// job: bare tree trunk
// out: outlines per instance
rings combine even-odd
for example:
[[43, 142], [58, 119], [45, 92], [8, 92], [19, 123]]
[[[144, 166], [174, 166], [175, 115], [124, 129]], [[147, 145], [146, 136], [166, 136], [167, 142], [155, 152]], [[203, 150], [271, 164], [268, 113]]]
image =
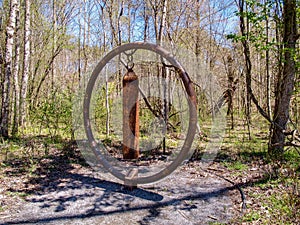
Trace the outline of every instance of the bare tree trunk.
[[283, 75], [278, 80], [279, 84], [278, 85], [279, 89], [275, 101], [274, 122], [280, 126], [274, 126], [272, 131], [270, 144], [268, 149], [271, 156], [276, 159], [281, 159], [283, 155], [284, 150], [285, 136], [284, 131], [287, 127], [289, 116], [290, 103], [294, 88], [295, 82], [296, 64], [294, 56], [296, 51], [296, 42], [298, 38], [297, 29], [296, 6], [296, 0], [285, 0], [283, 4], [284, 4], [283, 13], [283, 20], [284, 32], [283, 36], [284, 50], [284, 58]]
[[[80, 87], [81, 85], [81, 41], [82, 31], [81, 20], [80, 22], [81, 18], [81, 17], [79, 17], [78, 22], [79, 27], [78, 28], [79, 35], [78, 36], [78, 60], [77, 58], [78, 64], [78, 70], [77, 68], [78, 76], [78, 80]], [[80, 4], [79, 11], [79, 15], [81, 16], [81, 8], [82, 8]]]
[[15, 136], [18, 132], [19, 111], [19, 93], [20, 87], [19, 76], [20, 66], [19, 68], [20, 60], [20, 14], [19, 9], [20, 7], [18, 2], [17, 11], [16, 9], [15, 34], [14, 38], [15, 40], [15, 56], [13, 62], [13, 80], [12, 84], [13, 88], [13, 115], [12, 120], [13, 118], [12, 125], [12, 136]]
[[[240, 28], [242, 36], [243, 37], [241, 42], [243, 47], [243, 52], [246, 64], [245, 67], [246, 82], [247, 94], [248, 101], [252, 100], [260, 114], [273, 125], [277, 127], [279, 130], [283, 130], [283, 129], [276, 121], [272, 121], [268, 114], [263, 110], [258, 101], [253, 93], [251, 84], [252, 76], [251, 77], [252, 66], [250, 54], [249, 39], [248, 41], [249, 22], [245, 23], [245, 15], [246, 15], [244, 10], [245, 4], [245, 0], [239, 0], [238, 3], [240, 18]], [[280, 89], [280, 84], [278, 81], [277, 88], [275, 88], [276, 96], [279, 95]], [[278, 55], [279, 72], [280, 70], [281, 72], [281, 54]], [[276, 35], [278, 41], [279, 39], [279, 34], [277, 28], [276, 30]], [[281, 78], [281, 73], [278, 73], [278, 80], [282, 79]], [[280, 53], [281, 46], [282, 45], [278, 45], [278, 50]]]
[[163, 39], [163, 33], [165, 26], [166, 21], [167, 9], [168, 0], [164, 0], [163, 3], [162, 13], [160, 26], [159, 29], [158, 40], [158, 44], [161, 44]]
[[[109, 85], [108, 72], [106, 66], [105, 69], [105, 97], [106, 115], [106, 138], [109, 138], [110, 132], [110, 112], [109, 95]], [[107, 48], [106, 44], [107, 38], [105, 19], [104, 12], [104, 7], [101, 6], [102, 21], [103, 37], [103, 49], [105, 53]]]
[[251, 132], [250, 127], [251, 121], [251, 117], [250, 113], [251, 113], [250, 109], [251, 105], [251, 96], [252, 92], [251, 87], [251, 79], [252, 65], [250, 55], [250, 49], [247, 38], [248, 38], [247, 32], [250, 30], [248, 29], [249, 25], [248, 22], [245, 22], [244, 14], [245, 1], [243, 0], [239, 0], [239, 4], [240, 22], [240, 28], [242, 36], [244, 37], [242, 41], [244, 57], [245, 59], [245, 63], [246, 85], [247, 89], [246, 98], [246, 117], [248, 132], [248, 136], [250, 140], [251, 138]]
[[[113, 5], [116, 3], [113, 1], [111, 1], [110, 4], [105, 7], [108, 13], [108, 18], [110, 26], [111, 32], [111, 46], [114, 46], [115, 43], [119, 47], [122, 43], [121, 17], [122, 17], [124, 9], [124, 1], [121, 2], [121, 5], [119, 9], [118, 7], [120, 6], [116, 5]], [[117, 93], [118, 95], [121, 93], [122, 87], [122, 77], [123, 75], [121, 69], [121, 65], [119, 62], [118, 69], [118, 76]], [[117, 7], [118, 11], [116, 13], [115, 10]]]
[[109, 88], [108, 75], [107, 68], [105, 68], [105, 98], [106, 114], [106, 138], [108, 138], [110, 134], [110, 111], [109, 96], [110, 92], [109, 94]]
[[231, 129], [235, 128], [234, 127], [233, 109], [233, 95], [235, 90], [234, 79], [234, 78], [233, 60], [231, 56], [228, 56], [227, 60], [228, 66], [227, 74], [228, 80], [228, 105], [227, 116], [231, 115], [230, 116], [231, 120]]
[[[56, 0], [53, 0], [52, 5], [52, 17], [53, 15], [52, 22], [52, 28], [53, 32], [52, 37], [52, 55], [56, 54], [55, 53], [56, 47], [56, 37], [57, 25], [57, 21], [56, 10], [57, 12], [56, 4]], [[51, 92], [54, 91], [54, 85], [55, 67], [55, 57], [51, 66]]]
[[144, 16], [143, 14], [144, 18], [144, 37], [143, 39], [145, 43], [147, 40], [148, 23], [149, 19], [149, 15], [147, 13], [146, 6], [147, 4], [145, 0], [144, 5], [145, 3], [144, 8]]
[[23, 127], [26, 120], [27, 112], [26, 96], [27, 98], [27, 90], [29, 74], [30, 62], [30, 25], [31, 27], [30, 20], [30, 16], [31, 18], [30, 11], [30, 0], [25, 0], [25, 14], [24, 35], [24, 43], [23, 64], [23, 71], [21, 79], [20, 101], [19, 114], [20, 115], [19, 119], [19, 125]]
[[90, 39], [90, 28], [91, 24], [90, 23], [91, 21], [90, 16], [88, 13], [89, 10], [87, 4], [84, 4], [84, 17], [83, 34], [83, 47], [82, 51], [84, 56], [83, 60], [84, 62], [83, 69], [83, 73], [85, 74], [87, 73], [88, 61], [88, 56], [87, 49], [89, 45]]
[[122, 33], [121, 26], [122, 26], [121, 19], [122, 15], [123, 17], [124, 5], [124, 1], [122, 1], [121, 4], [120, 12], [118, 18], [117, 25], [118, 23], [118, 46], [122, 44]]
[[197, 60], [198, 63], [200, 59], [200, 58], [201, 48], [200, 50], [201, 45], [200, 36], [200, 28], [199, 28], [201, 20], [200, 19], [200, 0], [197, 0], [196, 18], [196, 32], [195, 49], [195, 53]]
[[[269, 60], [269, 47], [268, 49], [269, 41], [269, 20], [267, 15], [266, 17], [266, 47], [267, 45], [266, 54], [266, 70], [267, 88], [267, 112], [269, 117], [271, 118], [272, 111], [271, 106], [271, 85]], [[268, 6], [264, 6], [266, 7], [266, 12], [268, 15], [269, 11]]]
[[[109, 81], [107, 68], [105, 68], [105, 88], [106, 96], [105, 100], [106, 110], [106, 137], [108, 138], [110, 134], [110, 112], [109, 95], [110, 95], [109, 90]], [[104, 36], [103, 34], [104, 42], [104, 51], [106, 51], [106, 33], [104, 30]], [[104, 25], [104, 22], [103, 23]], [[105, 31], [105, 28], [104, 29]]]
[[[167, 80], [167, 69], [165, 65], [163, 65], [162, 70], [162, 75], [163, 95], [162, 97], [163, 101], [163, 114], [165, 125], [166, 126], [165, 133], [163, 139], [163, 154], [167, 153], [166, 152], [166, 134], [168, 127], [169, 107], [168, 108], [169, 105], [167, 97], [167, 87], [168, 89]], [[161, 20], [159, 29], [158, 40], [157, 40], [159, 45], [161, 45], [163, 40], [163, 32], [165, 28], [166, 19], [167, 13], [167, 8], [168, 0], [164, 0], [163, 2]]]
[[5, 137], [3, 138], [8, 138], [9, 134], [8, 135], [9, 120], [10, 92], [11, 85], [12, 67], [13, 49], [14, 43], [15, 23], [17, 8], [18, 10], [18, 0], [11, 0], [10, 4], [10, 8], [9, 19], [6, 29], [6, 37], [5, 60], [5, 64], [4, 66], [5, 70], [3, 86], [2, 99], [2, 106], [0, 122], [0, 136]]
[[132, 24], [131, 17], [131, 2], [126, 3], [128, 4], [127, 8], [128, 12], [128, 41], [130, 44], [131, 40], [131, 22]]

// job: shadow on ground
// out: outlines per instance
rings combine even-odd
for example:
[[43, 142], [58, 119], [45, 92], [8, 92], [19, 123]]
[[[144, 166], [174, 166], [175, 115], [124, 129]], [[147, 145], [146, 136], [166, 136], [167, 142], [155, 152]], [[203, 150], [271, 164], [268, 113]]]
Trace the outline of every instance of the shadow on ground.
[[[86, 166], [80, 165], [81, 160], [78, 152], [71, 145], [67, 147], [73, 151], [70, 158], [70, 153], [66, 154], [59, 152], [48, 157], [40, 159], [33, 174], [22, 185], [9, 188], [10, 193], [25, 193], [25, 198], [18, 210], [4, 217], [0, 225], [9, 224], [121, 224], [207, 224], [213, 222], [226, 222], [232, 217], [232, 202], [226, 193], [234, 188], [224, 181], [211, 177], [203, 177], [194, 167], [180, 170], [166, 179], [158, 183], [130, 190], [117, 183], [106, 181], [98, 177], [96, 172]], [[6, 176], [25, 176], [22, 164], [18, 162], [11, 162], [11, 169], [6, 171]]]

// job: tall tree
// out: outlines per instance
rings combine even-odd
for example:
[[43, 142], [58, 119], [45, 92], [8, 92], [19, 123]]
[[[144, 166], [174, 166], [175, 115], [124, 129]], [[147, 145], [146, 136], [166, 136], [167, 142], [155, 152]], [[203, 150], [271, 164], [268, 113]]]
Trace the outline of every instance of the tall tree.
[[265, 0], [264, 5], [265, 18], [266, 24], [265, 23], [266, 40], [266, 44], [265, 42], [266, 48], [265, 58], [266, 68], [266, 72], [267, 90], [267, 108], [268, 116], [271, 117], [272, 110], [271, 107], [271, 86], [270, 67], [270, 60], [269, 47], [268, 49], [269, 43], [269, 15], [268, 17], [269, 11], [268, 0]]
[[227, 59], [227, 71], [228, 84], [228, 88], [226, 92], [228, 100], [228, 105], [227, 116], [230, 116], [231, 122], [231, 129], [235, 128], [234, 127], [234, 120], [233, 116], [234, 112], [233, 103], [233, 96], [236, 86], [235, 88], [235, 83], [238, 81], [234, 81], [234, 74], [235, 72], [233, 68], [233, 58], [230, 56], [228, 56]]
[[283, 37], [284, 51], [283, 55], [284, 59], [283, 72], [278, 79], [278, 88], [275, 102], [274, 117], [273, 115], [275, 125], [273, 127], [270, 145], [269, 146], [269, 152], [273, 157], [278, 159], [282, 157], [284, 151], [285, 137], [285, 131], [287, 128], [287, 124], [290, 118], [289, 117], [290, 102], [293, 94], [295, 84], [296, 62], [295, 63], [296, 43], [299, 36], [297, 30], [296, 4], [296, 0], [285, 0], [283, 3]]
[[31, 17], [30, 12], [30, 0], [25, 0], [25, 12], [24, 33], [24, 41], [23, 62], [23, 68], [21, 80], [20, 99], [20, 105], [19, 110], [20, 108], [19, 115], [20, 113], [19, 124], [22, 126], [26, 120], [26, 110], [27, 112], [26, 106], [26, 102], [27, 90], [29, 73], [30, 57], [30, 25], [31, 27], [30, 20]]
[[247, 15], [247, 5], [245, 4], [245, 0], [239, 0], [238, 5], [239, 9], [240, 21], [240, 27], [241, 35], [243, 38], [241, 40], [243, 48], [243, 52], [245, 61], [245, 67], [246, 81], [247, 91], [246, 112], [246, 116], [248, 129], [248, 133], [249, 139], [251, 139], [250, 128], [251, 118], [250, 111], [251, 103], [251, 99], [258, 104], [258, 102], [254, 96], [252, 92], [252, 65], [250, 52], [249, 39], [249, 21], [245, 15]]
[[11, 85], [12, 67], [13, 50], [14, 46], [15, 23], [19, 4], [18, 5], [18, 0], [11, 0], [10, 5], [9, 19], [8, 22], [6, 29], [6, 44], [5, 53], [4, 78], [2, 96], [2, 103], [0, 123], [0, 136], [5, 137], [3, 138], [8, 138], [9, 134], [8, 130], [9, 126], [10, 94]]
[[20, 38], [21, 40], [20, 33], [20, 16], [19, 5], [17, 5], [16, 15], [15, 28], [15, 34], [14, 39], [15, 41], [14, 52], [13, 69], [12, 67], [13, 77], [12, 85], [13, 99], [13, 107], [12, 115], [13, 113], [12, 119], [13, 117], [12, 126], [12, 136], [13, 136], [18, 132], [19, 104], [19, 94], [20, 86], [19, 77], [20, 65], [19, 67], [20, 61]]

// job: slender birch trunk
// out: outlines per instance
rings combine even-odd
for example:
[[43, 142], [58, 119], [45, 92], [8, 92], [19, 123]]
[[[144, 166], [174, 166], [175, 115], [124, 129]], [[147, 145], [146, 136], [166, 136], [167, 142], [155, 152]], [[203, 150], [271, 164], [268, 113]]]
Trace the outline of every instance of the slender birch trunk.
[[24, 126], [25, 121], [26, 123], [27, 109], [27, 105], [26, 103], [28, 82], [30, 65], [30, 25], [31, 27], [30, 20], [30, 16], [31, 18], [30, 11], [30, 0], [25, 0], [25, 14], [24, 35], [24, 44], [23, 65], [23, 71], [21, 79], [20, 101], [19, 114], [20, 115], [19, 119], [19, 126]]
[[4, 72], [5, 70], [3, 86], [2, 99], [1, 117], [0, 120], [0, 136], [5, 137], [3, 138], [8, 138], [9, 134], [8, 129], [9, 129], [10, 99], [11, 80], [12, 72], [12, 66], [13, 50], [14, 44], [15, 24], [16, 16], [18, 8], [18, 0], [11, 0], [10, 5], [10, 10], [8, 23], [6, 29], [6, 42], [5, 55], [5, 59]]
[[20, 13], [19, 9], [20, 7], [18, 2], [16, 13], [15, 27], [16, 25], [14, 38], [15, 40], [15, 44], [14, 48], [15, 50], [15, 54], [13, 62], [13, 69], [12, 67], [13, 73], [13, 80], [12, 84], [13, 90], [13, 100], [12, 115], [13, 113], [12, 120], [12, 136], [16, 135], [18, 132], [19, 109], [19, 95], [20, 87], [19, 76], [20, 66], [19, 68], [20, 60]]

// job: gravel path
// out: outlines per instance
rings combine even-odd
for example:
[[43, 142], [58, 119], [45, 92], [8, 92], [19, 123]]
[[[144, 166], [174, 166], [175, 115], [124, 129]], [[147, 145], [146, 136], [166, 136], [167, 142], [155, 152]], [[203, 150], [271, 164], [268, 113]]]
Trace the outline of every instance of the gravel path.
[[117, 183], [105, 181], [89, 168], [83, 167], [75, 167], [70, 170], [66, 171], [59, 176], [59, 179], [47, 181], [43, 184], [41, 189], [26, 197], [18, 206], [12, 207], [13, 210], [5, 211], [0, 213], [0, 225], [9, 224], [63, 224], [65, 225], [94, 224], [201, 224], [226, 223], [234, 216], [234, 208], [230, 193], [234, 195], [239, 195], [238, 190], [231, 190], [231, 184], [211, 174], [207, 174], [200, 170], [195, 166], [183, 166], [170, 176], [162, 181], [155, 184], [139, 186], [136, 190], [125, 190], [123, 186]]

